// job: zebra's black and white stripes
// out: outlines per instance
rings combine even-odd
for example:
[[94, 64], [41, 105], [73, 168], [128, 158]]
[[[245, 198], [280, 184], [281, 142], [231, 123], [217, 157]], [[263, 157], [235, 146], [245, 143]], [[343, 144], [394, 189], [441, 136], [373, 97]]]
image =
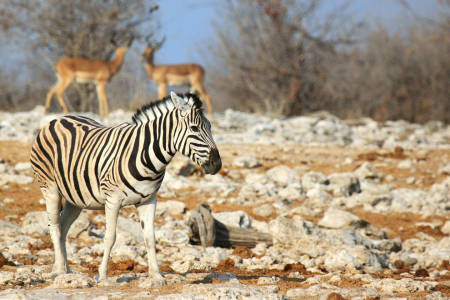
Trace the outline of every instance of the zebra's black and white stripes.
[[[66, 116], [52, 121], [44, 127], [37, 137], [31, 152], [31, 162], [46, 202], [50, 223], [50, 230], [55, 247], [55, 269], [59, 274], [70, 270], [65, 249], [65, 238], [69, 227], [83, 209], [105, 209], [107, 220], [104, 257], [99, 270], [101, 280], [106, 279], [107, 263], [110, 251], [115, 239], [115, 226], [119, 209], [128, 205], [135, 205], [138, 209], [146, 237], [146, 243], [149, 253], [149, 275], [154, 274], [153, 279], [161, 283], [164, 279], [159, 275], [154, 248], [154, 235], [153, 228], [153, 221], [156, 202], [156, 194], [163, 180], [166, 167], [177, 151], [189, 157], [203, 168], [206, 173], [215, 174], [221, 169], [221, 159], [211, 134], [211, 126], [201, 110], [201, 102], [195, 94], [177, 95], [171, 92], [171, 96], [143, 107], [133, 117], [133, 124], [124, 123], [114, 127], [106, 127], [88, 118], [77, 116]], [[61, 195], [67, 200], [60, 218]]]

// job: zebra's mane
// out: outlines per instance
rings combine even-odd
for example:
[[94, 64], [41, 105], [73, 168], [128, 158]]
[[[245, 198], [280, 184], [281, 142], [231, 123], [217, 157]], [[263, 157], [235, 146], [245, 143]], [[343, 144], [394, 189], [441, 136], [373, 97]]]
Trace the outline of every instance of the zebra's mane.
[[[132, 119], [134, 124], [141, 124], [147, 122], [176, 109], [170, 95], [160, 100], [147, 104], [143, 106], [133, 115]], [[202, 109], [202, 102], [199, 98], [197, 94], [189, 92], [183, 95], [182, 93], [177, 93], [178, 96], [182, 98], [190, 104], [198, 109]]]

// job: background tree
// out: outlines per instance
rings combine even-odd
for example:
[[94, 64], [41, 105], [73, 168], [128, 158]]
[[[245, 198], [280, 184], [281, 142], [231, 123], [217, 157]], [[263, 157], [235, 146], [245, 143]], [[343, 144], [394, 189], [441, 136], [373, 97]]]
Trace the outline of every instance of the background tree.
[[[139, 0], [132, 1], [124, 0], [92, 0], [88, 1], [80, 0], [67, 1], [51, 0], [34, 1], [22, 0], [4, 0], [0, 6], [1, 15], [5, 17], [0, 25], [7, 33], [10, 38], [14, 38], [20, 42], [26, 40], [25, 46], [34, 52], [34, 59], [38, 59], [41, 64], [46, 60], [52, 65], [61, 57], [79, 57], [83, 58], [109, 60], [114, 52], [114, 47], [109, 41], [114, 34], [119, 43], [125, 39], [127, 34], [132, 33], [137, 38], [151, 31], [156, 32], [156, 18], [153, 13], [155, 7], [153, 1]], [[84, 85], [75, 85], [78, 89], [80, 97], [77, 102], [73, 90], [69, 98], [75, 110], [85, 111], [89, 102], [91, 108], [96, 107], [90, 100], [95, 94], [93, 86]]]
[[398, 0], [411, 14], [411, 20], [403, 20], [403, 26], [395, 30], [388, 25], [371, 28], [349, 18], [348, 5], [332, 6], [333, 1], [313, 0], [229, 0], [223, 10], [227, 17], [216, 26], [216, 38], [212, 45], [211, 62], [207, 69], [216, 92], [236, 109], [274, 114], [297, 115], [320, 110], [326, 110], [342, 118], [369, 116], [380, 121], [401, 119], [422, 123], [431, 120], [450, 122], [450, 91], [447, 86], [450, 79], [450, 1], [441, 1], [441, 16], [432, 20], [421, 17], [409, 7], [407, 1]]
[[235, 1], [229, 0], [225, 10], [227, 26], [216, 26], [216, 40], [212, 47], [213, 51], [214, 65], [210, 66], [214, 71], [213, 85], [230, 99], [236, 99], [240, 109], [245, 108], [251, 111], [268, 112], [275, 114], [295, 115], [325, 107], [330, 100], [330, 96], [326, 89], [328, 73], [343, 59], [340, 51], [352, 43], [361, 24], [354, 24], [350, 26], [343, 26], [346, 6], [334, 7], [329, 13], [325, 12], [321, 0], [243, 0]]
[[348, 54], [348, 59], [330, 73], [329, 82], [329, 89], [338, 105], [333, 107], [340, 107], [333, 112], [342, 117], [368, 116], [380, 121], [403, 119], [411, 122], [424, 123], [431, 120], [439, 120], [446, 123], [450, 122], [450, 108], [448, 83], [450, 79], [450, 59], [448, 55], [450, 48], [450, 1], [444, 1], [442, 5], [441, 16], [433, 20], [422, 18], [415, 14], [411, 22], [405, 23], [403, 28], [393, 31], [386, 27], [380, 26], [367, 32], [359, 45], [352, 48]]

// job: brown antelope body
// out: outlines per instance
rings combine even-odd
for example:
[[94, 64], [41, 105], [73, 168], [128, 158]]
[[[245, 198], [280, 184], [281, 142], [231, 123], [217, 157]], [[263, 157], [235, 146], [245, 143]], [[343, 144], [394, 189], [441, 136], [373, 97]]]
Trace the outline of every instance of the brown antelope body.
[[169, 65], [154, 65], [154, 53], [161, 47], [164, 42], [164, 40], [156, 44], [152, 44], [147, 40], [148, 44], [143, 53], [143, 57], [146, 61], [145, 68], [147, 74], [158, 87], [158, 99], [165, 97], [167, 92], [167, 86], [189, 86], [191, 90], [198, 93], [202, 101], [206, 102], [207, 107], [210, 118], [212, 118], [212, 110], [210, 96], [206, 91], [204, 87], [204, 80], [205, 72], [202, 66], [192, 63]]
[[67, 107], [62, 97], [62, 93], [66, 90], [73, 81], [81, 83], [91, 82], [95, 83], [99, 102], [99, 112], [101, 117], [107, 117], [109, 113], [106, 91], [106, 85], [120, 69], [123, 63], [125, 54], [131, 45], [133, 38], [132, 36], [127, 44], [128, 45], [118, 47], [112, 38], [111, 41], [116, 47], [115, 55], [115, 59], [110, 61], [96, 60], [91, 60], [79, 58], [61, 58], [55, 65], [55, 69], [57, 78], [57, 82], [50, 88], [47, 94], [45, 108], [45, 113], [48, 113], [53, 94], [55, 94], [65, 114], [68, 113]]

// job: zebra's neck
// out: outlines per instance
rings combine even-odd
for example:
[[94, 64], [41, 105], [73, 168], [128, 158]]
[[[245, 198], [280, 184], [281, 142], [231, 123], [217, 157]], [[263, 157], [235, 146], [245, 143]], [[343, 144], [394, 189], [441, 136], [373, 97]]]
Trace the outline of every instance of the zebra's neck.
[[179, 135], [176, 132], [177, 129], [178, 115], [175, 111], [171, 111], [138, 126], [142, 128], [142, 134], [144, 137], [142, 160], [144, 166], [154, 173], [159, 173], [163, 171], [173, 158], [177, 151], [177, 148], [174, 141], [174, 137]]

